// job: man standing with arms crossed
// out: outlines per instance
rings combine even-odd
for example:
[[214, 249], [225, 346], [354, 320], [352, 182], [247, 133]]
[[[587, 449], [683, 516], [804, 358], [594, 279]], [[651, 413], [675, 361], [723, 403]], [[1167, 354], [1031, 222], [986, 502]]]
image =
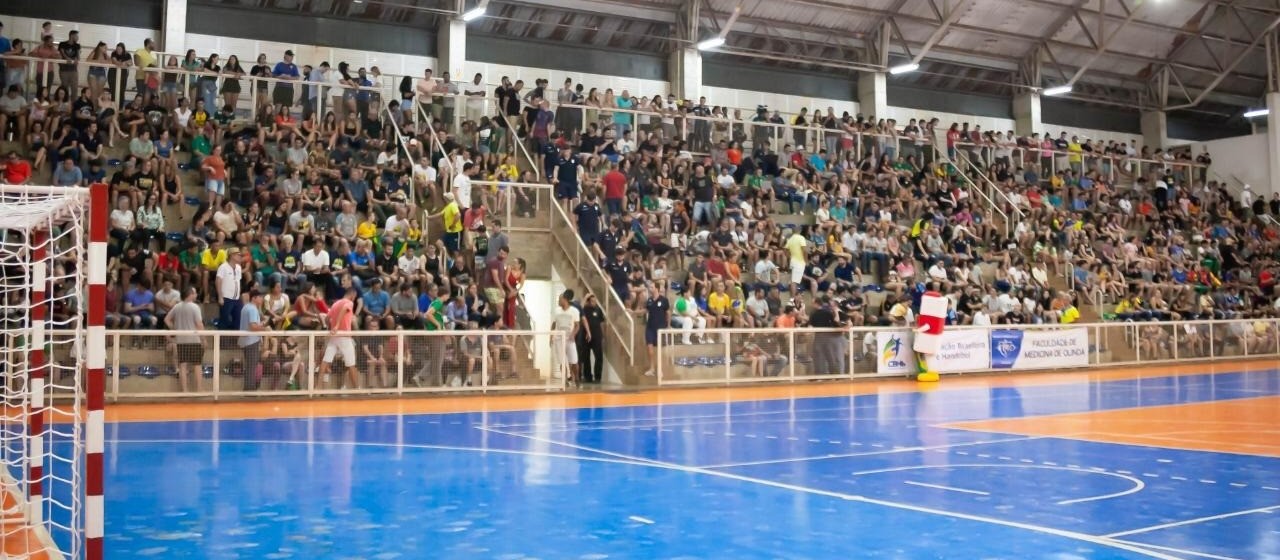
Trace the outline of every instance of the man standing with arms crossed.
[[[358, 388], [355, 344], [349, 333], [352, 329], [356, 292], [355, 288], [347, 288], [343, 296], [331, 306], [328, 315], [329, 332], [330, 336], [326, 345], [320, 368], [323, 383], [329, 383], [330, 366], [340, 351], [347, 373], [346, 381], [350, 383], [350, 388]], [[341, 383], [341, 389], [348, 389], [347, 383]]]

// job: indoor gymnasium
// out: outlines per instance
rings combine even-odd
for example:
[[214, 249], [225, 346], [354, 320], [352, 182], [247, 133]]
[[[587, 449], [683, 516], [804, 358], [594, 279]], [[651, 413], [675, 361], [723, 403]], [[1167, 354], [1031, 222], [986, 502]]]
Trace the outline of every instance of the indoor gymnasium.
[[955, 559], [1280, 559], [1280, 3], [1261, 0], [12, 0], [0, 6], [0, 412], [0, 558], [11, 559]]

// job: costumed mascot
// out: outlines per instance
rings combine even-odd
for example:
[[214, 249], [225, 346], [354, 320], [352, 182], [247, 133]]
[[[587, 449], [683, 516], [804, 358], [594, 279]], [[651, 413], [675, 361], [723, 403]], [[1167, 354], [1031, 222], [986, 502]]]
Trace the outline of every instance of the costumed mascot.
[[929, 358], [937, 351], [946, 320], [948, 308], [948, 300], [935, 291], [929, 291], [922, 294], [913, 345], [913, 349], [916, 355], [918, 371], [917, 380], [924, 382], [935, 382], [939, 380], [939, 375], [929, 367]]

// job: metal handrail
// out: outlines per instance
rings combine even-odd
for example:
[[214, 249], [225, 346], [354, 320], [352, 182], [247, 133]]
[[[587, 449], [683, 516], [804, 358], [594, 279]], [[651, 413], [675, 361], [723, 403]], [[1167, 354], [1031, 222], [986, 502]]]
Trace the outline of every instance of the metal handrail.
[[[957, 168], [958, 173], [965, 175], [970, 172], [977, 176], [985, 189], [980, 189], [987, 200], [992, 204], [998, 206], [997, 199], [1003, 201], [1012, 211], [1018, 219], [1024, 218], [1024, 214], [1002, 188], [998, 185], [975, 163], [965, 155], [958, 154], [958, 158], [964, 162], [966, 168]], [[1000, 212], [1008, 218], [1008, 213]], [[1006, 224], [1006, 233], [1008, 233], [1008, 224]], [[971, 178], [967, 178], [972, 182]]]
[[[412, 168], [416, 163], [412, 154], [408, 148], [408, 137], [404, 135], [400, 128], [396, 123], [391, 113], [389, 105], [382, 106], [382, 115], [390, 125], [394, 133], [398, 147], [398, 151], [402, 153]], [[410, 172], [409, 183], [409, 200], [417, 201], [417, 194], [415, 186], [415, 177], [416, 173]]]
[[[951, 166], [962, 181], [967, 184], [967, 191], [979, 195], [985, 201], [988, 208], [999, 214], [1002, 219], [1005, 234], [1008, 235], [1012, 226], [1009, 214], [993, 199], [969, 177], [967, 173], [951, 158], [945, 153], [934, 146], [934, 153], [935, 161]], [[1022, 217], [1021, 211], [1011, 206], [1018, 213], [1018, 217]]]
[[[552, 236], [565, 254], [572, 260], [576, 274], [583, 275], [585, 264], [581, 261], [586, 260], [590, 265], [585, 272], [595, 275], [600, 281], [602, 288], [607, 294], [594, 293], [588, 280], [583, 277], [583, 284], [600, 302], [607, 316], [622, 316], [625, 320], [626, 328], [624, 333], [614, 321], [605, 321], [621, 341], [629, 363], [634, 364], [635, 358], [634, 344], [635, 318], [617, 293], [612, 289], [610, 279], [600, 266], [591, 250], [582, 240], [573, 224], [561, 206], [553, 202], [551, 206], [553, 219]], [[573, 237], [575, 246], [571, 248], [561, 239], [564, 235], [557, 235], [555, 223], [557, 217], [560, 222], [560, 231], [566, 232]]]

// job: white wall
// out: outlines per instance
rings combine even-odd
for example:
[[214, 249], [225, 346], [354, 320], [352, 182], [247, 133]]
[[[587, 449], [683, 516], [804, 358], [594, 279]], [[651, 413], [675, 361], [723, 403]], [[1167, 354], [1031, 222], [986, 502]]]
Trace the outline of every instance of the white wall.
[[1193, 142], [1189, 144], [1193, 155], [1198, 155], [1207, 148], [1213, 160], [1209, 176], [1210, 180], [1225, 181], [1231, 190], [1237, 191], [1245, 184], [1250, 184], [1256, 193], [1268, 194], [1270, 182], [1270, 174], [1267, 162], [1270, 157], [1280, 157], [1280, 155], [1270, 153], [1266, 134], [1253, 134], [1253, 135], [1222, 139], [1205, 142]]
[[826, 99], [784, 94], [739, 90], [704, 85], [702, 89], [703, 95], [707, 97], [709, 104], [742, 109], [744, 118], [752, 118], [756, 106], [767, 105], [770, 110], [779, 110], [787, 114], [794, 114], [806, 106], [811, 112], [818, 108], [824, 115], [828, 107], [832, 108], [837, 116], [846, 111], [854, 115], [858, 114], [859, 105], [854, 99], [842, 100]]
[[241, 65], [247, 72], [253, 64], [258, 54], [266, 54], [271, 64], [281, 60], [286, 50], [293, 50], [299, 65], [308, 64], [313, 66], [325, 61], [335, 68], [340, 61], [348, 62], [352, 68], [378, 66], [382, 74], [421, 77], [425, 68], [435, 69], [438, 60], [433, 57], [351, 50], [319, 46], [303, 45], [196, 34], [188, 34], [186, 38], [187, 47], [195, 50], [201, 57], [217, 52], [224, 61], [233, 53], [240, 58]]
[[54, 25], [53, 32], [55, 43], [65, 40], [70, 30], [78, 30], [80, 34], [80, 42], [83, 47], [83, 56], [87, 56], [99, 41], [107, 43], [109, 49], [113, 48], [117, 43], [122, 42], [132, 51], [139, 47], [146, 38], [158, 39], [158, 30], [80, 23], [58, 20], [38, 19], [9, 16], [3, 16], [4, 32], [7, 37], [23, 39], [29, 52], [37, 46], [40, 38], [40, 25], [46, 21], [51, 21]]

